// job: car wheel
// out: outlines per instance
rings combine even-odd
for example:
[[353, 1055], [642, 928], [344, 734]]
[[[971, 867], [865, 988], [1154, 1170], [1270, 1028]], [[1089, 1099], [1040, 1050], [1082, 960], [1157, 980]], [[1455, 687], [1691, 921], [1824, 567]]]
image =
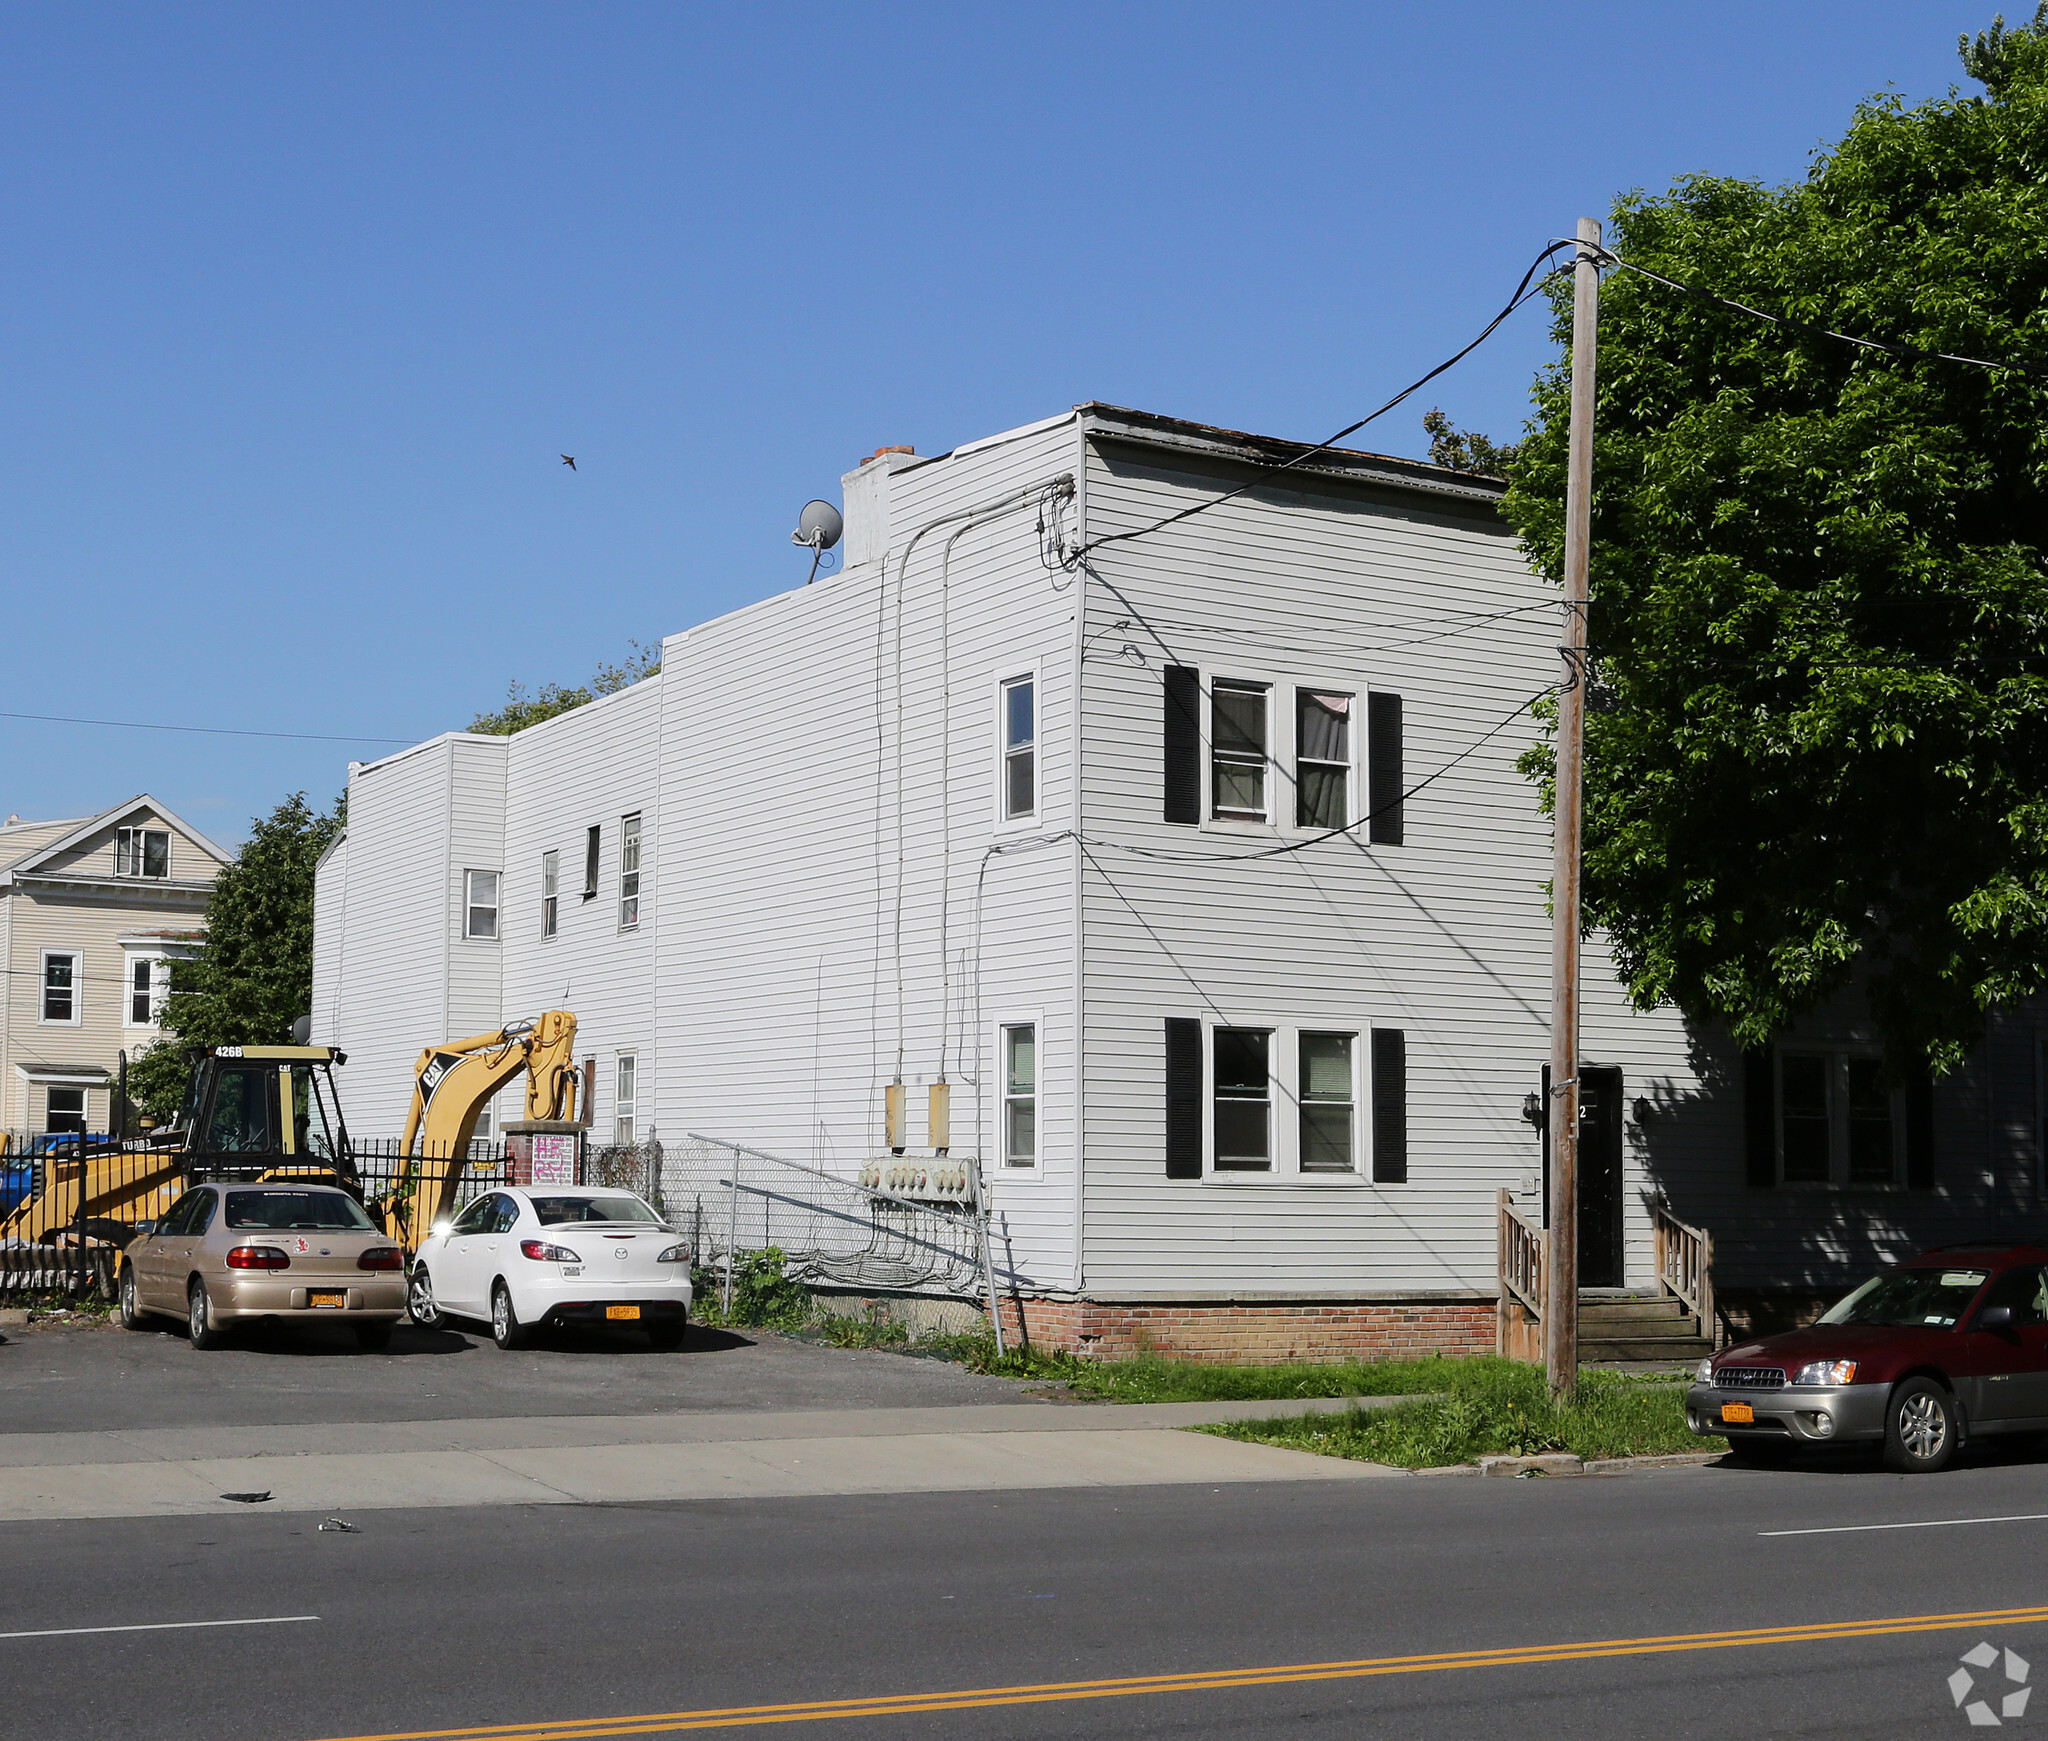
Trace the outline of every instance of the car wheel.
[[210, 1303], [203, 1281], [194, 1277], [188, 1287], [188, 1338], [193, 1349], [201, 1351], [217, 1350], [226, 1344], [224, 1332], [212, 1315]]
[[442, 1322], [442, 1315], [435, 1298], [431, 1275], [426, 1265], [422, 1262], [413, 1270], [408, 1289], [408, 1309], [414, 1323], [424, 1328], [436, 1328]]
[[687, 1321], [683, 1319], [650, 1323], [645, 1331], [653, 1349], [663, 1351], [672, 1351], [680, 1348], [684, 1342], [687, 1329]]
[[367, 1352], [380, 1352], [389, 1348], [393, 1337], [394, 1325], [388, 1322], [375, 1323], [365, 1322], [354, 1325], [354, 1332], [360, 1348]]
[[121, 1273], [119, 1289], [119, 1315], [122, 1326], [131, 1331], [149, 1330], [154, 1315], [140, 1306], [136, 1278], [132, 1265], [124, 1265]]
[[1945, 1388], [1927, 1378], [1911, 1378], [1894, 1387], [1887, 1405], [1883, 1460], [1889, 1470], [1904, 1473], [1935, 1472], [1947, 1466], [1955, 1456], [1960, 1428], [1955, 1400]]
[[513, 1350], [525, 1346], [528, 1340], [528, 1332], [518, 1319], [507, 1285], [501, 1280], [495, 1285], [492, 1296], [491, 1328], [494, 1342], [500, 1350]]

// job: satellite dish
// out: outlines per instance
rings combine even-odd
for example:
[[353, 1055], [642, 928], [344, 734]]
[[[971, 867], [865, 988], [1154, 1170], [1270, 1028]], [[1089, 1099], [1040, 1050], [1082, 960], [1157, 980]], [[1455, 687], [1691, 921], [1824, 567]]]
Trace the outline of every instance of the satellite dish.
[[841, 513], [828, 502], [815, 499], [805, 505], [796, 531], [792, 533], [792, 543], [821, 552], [837, 546], [843, 533], [843, 519]]

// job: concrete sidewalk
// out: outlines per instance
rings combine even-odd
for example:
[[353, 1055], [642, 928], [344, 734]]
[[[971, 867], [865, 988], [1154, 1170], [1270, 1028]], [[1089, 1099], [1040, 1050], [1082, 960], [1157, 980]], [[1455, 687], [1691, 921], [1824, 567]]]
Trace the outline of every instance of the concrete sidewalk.
[[[1396, 1473], [1383, 1467], [1178, 1431], [1190, 1425], [1389, 1404], [1393, 1398], [1199, 1404], [1102, 1405], [1009, 1404], [765, 1414], [569, 1417], [0, 1435], [0, 1521], [269, 1511], [347, 1512], [398, 1507], [596, 1503], [1178, 1483], [1356, 1479]], [[260, 1508], [222, 1499], [223, 1493], [265, 1491], [274, 1496]]]

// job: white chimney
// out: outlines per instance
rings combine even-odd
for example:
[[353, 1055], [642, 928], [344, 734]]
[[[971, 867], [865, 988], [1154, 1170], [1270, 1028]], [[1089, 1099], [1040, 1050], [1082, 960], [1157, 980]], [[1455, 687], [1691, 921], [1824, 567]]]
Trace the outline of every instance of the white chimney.
[[890, 549], [890, 480], [893, 473], [918, 462], [912, 447], [885, 447], [842, 478], [844, 523], [843, 561], [846, 568], [880, 559]]

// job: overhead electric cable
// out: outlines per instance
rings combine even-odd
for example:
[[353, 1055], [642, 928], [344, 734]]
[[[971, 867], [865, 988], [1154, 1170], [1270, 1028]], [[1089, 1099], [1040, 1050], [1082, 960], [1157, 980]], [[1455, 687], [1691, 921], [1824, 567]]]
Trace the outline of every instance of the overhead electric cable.
[[[1373, 411], [1285, 462], [1262, 468], [1262, 474], [1289, 470], [1320, 454], [1393, 409], [1483, 344], [1506, 320], [1541, 289], [1538, 273], [1546, 261], [1562, 250], [1579, 245], [1573, 241], [1554, 241], [1536, 257], [1507, 303], [1470, 342]], [[1220, 496], [1198, 503], [1143, 527], [1090, 539], [1076, 547], [1068, 560], [1075, 562], [1102, 546], [1144, 537], [1245, 495], [1263, 484], [1263, 477]]]
[[352, 743], [412, 744], [421, 740], [412, 738], [400, 739], [358, 735], [309, 734], [229, 728], [217, 728], [144, 722], [127, 722], [9, 712], [0, 712], [0, 718], [48, 723], [61, 723], [131, 729], [314, 741]]

